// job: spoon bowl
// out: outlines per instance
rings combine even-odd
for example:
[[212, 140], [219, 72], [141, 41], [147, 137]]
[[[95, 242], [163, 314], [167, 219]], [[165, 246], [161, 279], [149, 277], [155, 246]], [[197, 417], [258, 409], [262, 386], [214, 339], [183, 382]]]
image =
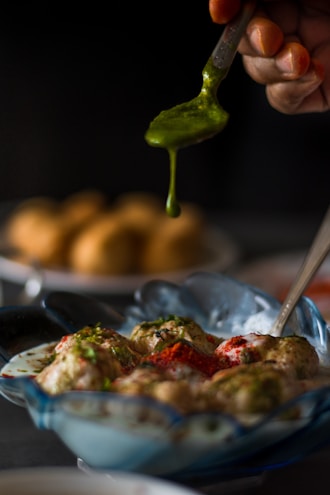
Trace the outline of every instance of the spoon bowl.
[[45, 296], [41, 303], [44, 308], [51, 314], [55, 321], [60, 324], [65, 322], [66, 327], [69, 327], [72, 332], [76, 332], [87, 325], [95, 325], [101, 322], [105, 326], [117, 329], [123, 324], [124, 318], [121, 314], [106, 303], [92, 297], [82, 294], [75, 293], [67, 291], [54, 291]]
[[200, 94], [190, 101], [185, 102], [170, 109], [162, 111], [151, 123], [146, 135], [147, 142], [152, 146], [173, 149], [184, 147], [191, 145], [209, 138], [222, 130], [227, 123], [229, 116], [225, 110], [220, 105], [215, 95], [205, 95], [203, 89]]
[[203, 84], [199, 95], [191, 100], [162, 111], [151, 123], [145, 135], [146, 140], [151, 146], [162, 147], [167, 149], [184, 147], [208, 139], [223, 129], [227, 123], [229, 116], [219, 103], [217, 97], [217, 91], [220, 84], [227, 75], [234, 59], [240, 41], [255, 8], [255, 1], [247, 1], [243, 6], [240, 13], [226, 26], [216, 46], [202, 71]]

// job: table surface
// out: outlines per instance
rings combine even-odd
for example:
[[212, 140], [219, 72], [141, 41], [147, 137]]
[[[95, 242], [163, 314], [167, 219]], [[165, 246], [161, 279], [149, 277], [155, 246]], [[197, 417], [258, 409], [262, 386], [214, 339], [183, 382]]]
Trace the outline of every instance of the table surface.
[[[0, 397], [0, 475], [2, 470], [14, 468], [44, 466], [77, 466], [77, 459], [59, 439], [54, 433], [36, 428], [26, 410]], [[241, 215], [233, 215], [213, 214], [212, 220], [218, 222], [221, 227], [226, 229], [235, 238], [242, 248], [247, 260], [279, 251], [284, 251], [308, 246], [318, 226], [320, 219], [292, 219], [288, 217], [284, 220], [279, 218], [271, 219], [264, 217], [250, 217], [248, 221]], [[330, 466], [330, 446], [288, 466], [269, 471], [262, 475], [243, 480], [224, 482], [208, 487], [198, 488], [198, 491], [221, 494], [231, 493], [242, 494], [275, 494], [288, 495], [296, 494], [303, 495], [323, 489], [328, 481], [328, 470]]]

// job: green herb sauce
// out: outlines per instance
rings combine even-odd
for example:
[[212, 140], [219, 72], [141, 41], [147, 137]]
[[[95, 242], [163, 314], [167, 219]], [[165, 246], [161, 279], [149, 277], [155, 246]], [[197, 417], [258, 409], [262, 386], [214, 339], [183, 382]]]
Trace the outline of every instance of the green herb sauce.
[[202, 71], [203, 81], [202, 88], [198, 96], [190, 101], [183, 103], [172, 108], [161, 112], [151, 123], [145, 135], [145, 139], [149, 145], [166, 149], [168, 151], [170, 160], [170, 179], [168, 195], [166, 205], [166, 210], [169, 216], [176, 217], [180, 215], [180, 206], [176, 197], [176, 183], [177, 155], [178, 149], [194, 144], [198, 143], [213, 136], [223, 130], [227, 123], [229, 115], [220, 105], [217, 98], [217, 91], [220, 83], [228, 71], [217, 69], [214, 65], [211, 57]]

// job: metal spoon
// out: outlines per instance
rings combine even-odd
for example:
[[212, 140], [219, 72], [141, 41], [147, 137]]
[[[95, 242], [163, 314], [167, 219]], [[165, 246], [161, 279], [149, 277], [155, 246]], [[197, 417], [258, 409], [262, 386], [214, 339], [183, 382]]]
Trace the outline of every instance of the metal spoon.
[[240, 40], [255, 9], [255, 0], [248, 0], [242, 4], [241, 10], [233, 20], [226, 25], [219, 40], [207, 62], [202, 72], [203, 78], [203, 84], [199, 95], [191, 100], [162, 111], [150, 124], [145, 136], [146, 141], [152, 146], [160, 147], [168, 149], [176, 149], [191, 145], [212, 137], [226, 125], [228, 115], [219, 104], [217, 97], [217, 91], [220, 84], [227, 75], [234, 59]]
[[308, 252], [284, 301], [280, 311], [271, 329], [270, 334], [276, 336], [281, 336], [283, 329], [295, 306], [330, 250], [330, 206], [327, 211], [320, 227]]
[[230, 22], [226, 26], [220, 38], [211, 55], [211, 59], [214, 66], [219, 69], [223, 69], [222, 80], [226, 76], [231, 66], [237, 51], [239, 43], [245, 31], [255, 9], [256, 4], [256, 0], [247, 0], [243, 5], [241, 10], [237, 16]]
[[180, 207], [176, 198], [176, 159], [178, 149], [195, 144], [212, 137], [223, 130], [227, 123], [229, 115], [218, 102], [217, 91], [220, 84], [227, 75], [235, 56], [240, 40], [255, 9], [256, 0], [246, 0], [243, 4], [241, 10], [234, 19], [225, 26], [220, 39], [208, 60], [202, 72], [203, 84], [199, 94], [191, 100], [162, 111], [150, 124], [145, 135], [145, 139], [149, 145], [167, 149], [170, 159], [170, 181], [166, 209], [167, 213], [173, 217], [180, 215]]

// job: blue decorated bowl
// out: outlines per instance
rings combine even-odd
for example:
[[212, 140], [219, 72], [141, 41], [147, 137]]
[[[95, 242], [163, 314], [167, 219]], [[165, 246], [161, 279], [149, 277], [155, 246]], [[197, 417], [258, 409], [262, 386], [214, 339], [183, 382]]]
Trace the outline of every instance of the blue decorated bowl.
[[[199, 413], [182, 415], [167, 405], [148, 398], [123, 396], [109, 392], [68, 392], [55, 396], [47, 395], [16, 361], [27, 356], [26, 350], [60, 339], [62, 335], [79, 330], [82, 326], [100, 321], [127, 335], [136, 323], [146, 320], [151, 321], [171, 313], [191, 317], [206, 331], [225, 338], [255, 332], [268, 333], [281, 306], [278, 301], [260, 290], [223, 275], [214, 273], [198, 273], [190, 275], [182, 284], [156, 280], [147, 283], [135, 292], [135, 304], [127, 308], [123, 315], [101, 303], [81, 295], [62, 292], [49, 293], [39, 307], [9, 307], [0, 309], [0, 391], [2, 395], [19, 405], [27, 408], [37, 428], [53, 430], [82, 462], [94, 469], [129, 471], [159, 476], [185, 482], [203, 483], [228, 477], [235, 477], [258, 473], [300, 459], [330, 441], [330, 386], [326, 385], [307, 392], [249, 423], [232, 416], [220, 413]], [[303, 297], [290, 318], [284, 333], [305, 336], [317, 350], [322, 368], [327, 372], [330, 363], [329, 340], [329, 328], [315, 305], [310, 299]], [[283, 414], [295, 405], [299, 406], [301, 413], [299, 419], [283, 420]], [[7, 372], [16, 364], [18, 372], [12, 376]]]

